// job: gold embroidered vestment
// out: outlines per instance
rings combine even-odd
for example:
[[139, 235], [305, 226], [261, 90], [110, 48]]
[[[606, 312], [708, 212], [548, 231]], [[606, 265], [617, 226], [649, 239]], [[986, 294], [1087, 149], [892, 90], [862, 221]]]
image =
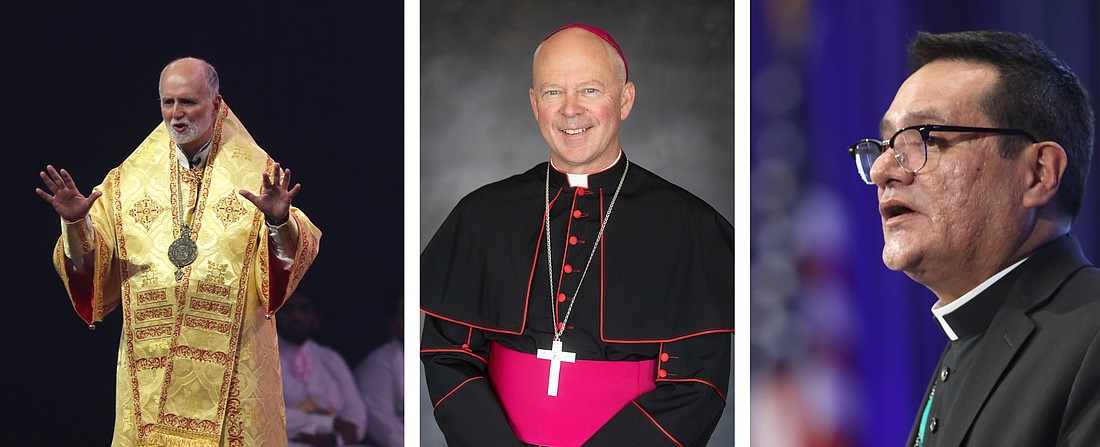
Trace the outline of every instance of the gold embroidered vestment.
[[[284, 249], [293, 262], [290, 271], [271, 272], [268, 231], [262, 212], [237, 192], [241, 189], [260, 191], [263, 172], [272, 173], [273, 161], [255, 142], [223, 101], [215, 123], [215, 131], [206, 165], [192, 172], [181, 168], [164, 125], [158, 126], [122, 164], [111, 171], [97, 189], [103, 192], [89, 213], [94, 234], [63, 234], [54, 251], [54, 262], [79, 315], [91, 325], [119, 306], [123, 314], [123, 329], [118, 356], [115, 424], [113, 446], [283, 446], [287, 445], [275, 322], [269, 318], [292, 292], [316, 256], [321, 233], [300, 210], [292, 207], [288, 224], [298, 237]], [[180, 220], [193, 222], [191, 235], [197, 246], [197, 259], [183, 270], [179, 280], [167, 254], [170, 244], [181, 235]], [[72, 263], [65, 258], [64, 242], [78, 240], [94, 258], [90, 291], [73, 275]], [[286, 286], [271, 283], [274, 278], [290, 276]]]

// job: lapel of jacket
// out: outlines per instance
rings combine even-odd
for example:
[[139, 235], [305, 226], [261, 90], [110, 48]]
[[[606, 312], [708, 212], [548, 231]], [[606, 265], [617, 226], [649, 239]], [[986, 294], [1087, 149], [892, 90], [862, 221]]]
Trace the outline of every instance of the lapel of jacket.
[[1007, 366], [1017, 354], [1034, 329], [1034, 325], [1027, 315], [1018, 309], [1003, 309], [994, 319], [978, 347], [972, 368], [959, 389], [959, 395], [954, 406], [944, 418], [941, 444], [947, 446], [956, 446], [960, 445], [973, 424], [978, 412], [985, 404], [991, 392], [1006, 370]]
[[1067, 235], [1057, 239], [1035, 251], [1018, 268], [1023, 269], [1012, 285], [1001, 309], [995, 316], [976, 351], [972, 370], [965, 378], [955, 405], [945, 417], [940, 445], [951, 446], [960, 446], [973, 425], [978, 413], [985, 405], [993, 389], [1007, 371], [1007, 367], [1019, 353], [1033, 332], [1035, 325], [1029, 315], [1032, 310], [1047, 303], [1064, 281], [1075, 272], [1089, 264], [1082, 254], [1076, 239], [1072, 236]]

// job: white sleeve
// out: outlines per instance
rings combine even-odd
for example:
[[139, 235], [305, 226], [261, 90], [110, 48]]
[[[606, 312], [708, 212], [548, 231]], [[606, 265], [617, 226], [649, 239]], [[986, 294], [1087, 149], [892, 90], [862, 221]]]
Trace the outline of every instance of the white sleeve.
[[370, 423], [368, 429], [371, 439], [383, 447], [399, 447], [403, 445], [404, 436], [403, 415], [398, 413], [397, 405], [403, 398], [398, 380], [404, 380], [393, 376], [403, 369], [403, 365], [392, 365], [393, 361], [402, 362], [401, 356], [389, 356], [383, 350], [390, 347], [385, 345], [366, 358], [356, 369], [356, 376], [363, 400], [369, 413]]
[[90, 265], [90, 255], [92, 255], [95, 247], [95, 233], [91, 223], [91, 219], [86, 216], [75, 222], [69, 222], [62, 219], [62, 235], [64, 254], [72, 263], [74, 268], [79, 272], [90, 273], [89, 269], [84, 269], [85, 265]]
[[288, 438], [292, 439], [301, 433], [314, 434], [331, 433], [333, 430], [334, 416], [315, 413], [307, 413], [290, 405], [286, 405], [286, 412], [287, 432]]
[[342, 404], [336, 413], [339, 417], [354, 424], [356, 428], [357, 440], [362, 439], [366, 432], [366, 427], [368, 423], [368, 417], [366, 408], [363, 403], [358, 397], [360, 393], [350, 370], [346, 363], [339, 353], [329, 350], [324, 366], [330, 370], [332, 376], [336, 381], [335, 385]]
[[270, 245], [276, 258], [284, 263], [283, 267], [289, 270], [293, 263], [293, 251], [297, 247], [298, 239], [298, 230], [296, 222], [293, 216], [288, 216], [287, 221], [280, 225], [276, 226], [267, 223]]

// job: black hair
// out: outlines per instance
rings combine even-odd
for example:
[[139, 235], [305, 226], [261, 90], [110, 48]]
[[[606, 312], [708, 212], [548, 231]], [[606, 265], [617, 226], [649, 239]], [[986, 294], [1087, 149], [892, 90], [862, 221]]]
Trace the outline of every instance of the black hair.
[[[980, 110], [998, 127], [1022, 129], [1042, 141], [1054, 141], [1062, 146], [1067, 156], [1067, 165], [1056, 199], [1062, 210], [1074, 220], [1080, 210], [1092, 155], [1094, 138], [1093, 112], [1086, 90], [1071, 69], [1041, 42], [1027, 35], [995, 31], [969, 31], [943, 34], [918, 33], [907, 52], [914, 70], [936, 60], [957, 60], [988, 64], [996, 69], [999, 79], [979, 105]], [[1023, 138], [1011, 137], [1002, 140], [999, 150], [1002, 157], [1015, 158], [1026, 142]]]

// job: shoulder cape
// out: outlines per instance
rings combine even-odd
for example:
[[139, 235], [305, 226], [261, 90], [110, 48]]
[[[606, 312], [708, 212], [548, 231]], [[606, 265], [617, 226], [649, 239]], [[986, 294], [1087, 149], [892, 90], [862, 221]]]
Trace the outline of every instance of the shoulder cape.
[[[593, 262], [601, 262], [604, 276], [600, 310], [601, 338], [607, 342], [648, 342], [671, 341], [705, 333], [733, 332], [733, 227], [710, 206], [687, 191], [632, 163], [601, 244], [603, 251]], [[543, 227], [546, 162], [526, 172], [483, 187], [464, 197], [449, 215], [421, 255], [421, 310], [436, 317], [494, 332], [520, 334], [525, 329], [528, 300], [545, 289], [533, 285], [533, 262], [545, 262]], [[552, 170], [551, 186], [564, 184], [564, 174]], [[617, 183], [622, 162], [609, 172]]]

